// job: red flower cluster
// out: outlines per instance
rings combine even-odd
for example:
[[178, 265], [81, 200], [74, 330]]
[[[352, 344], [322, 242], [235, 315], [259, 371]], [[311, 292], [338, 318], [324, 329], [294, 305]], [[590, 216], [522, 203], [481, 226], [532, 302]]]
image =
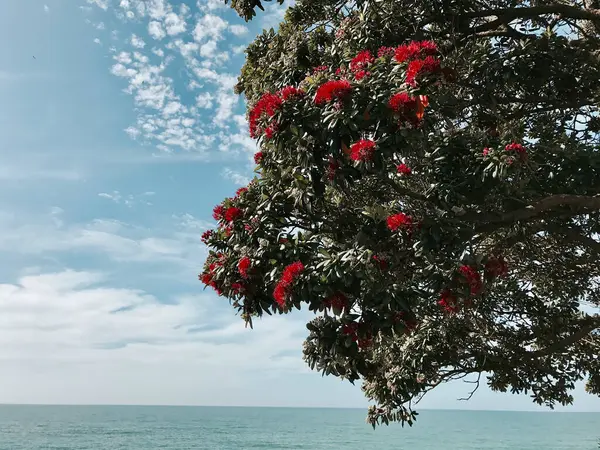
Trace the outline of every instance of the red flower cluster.
[[236, 197], [238, 197], [243, 194], [247, 192], [248, 190], [248, 188], [246, 187], [240, 187], [236, 192]]
[[255, 152], [254, 159], [256, 165], [260, 165], [263, 159], [263, 153], [260, 151], [256, 153]]
[[376, 146], [375, 141], [362, 139], [354, 143], [350, 148], [350, 158], [355, 161], [365, 162], [372, 160]]
[[466, 282], [470, 287], [470, 292], [472, 295], [476, 295], [480, 293], [483, 287], [480, 275], [474, 267], [465, 265], [462, 265], [459, 269], [459, 273], [463, 276]]
[[369, 72], [365, 70], [359, 70], [354, 73], [355, 80], [359, 81], [364, 78], [370, 76], [370, 72]]
[[457, 298], [450, 290], [446, 289], [442, 291], [440, 299], [438, 303], [446, 312], [451, 313], [457, 313], [460, 307]]
[[384, 271], [388, 269], [388, 262], [384, 257], [377, 255], [373, 255], [372, 257], [373, 261], [377, 264], [380, 270]]
[[399, 213], [392, 215], [387, 218], [387, 225], [388, 229], [392, 231], [396, 231], [400, 229], [411, 229], [413, 224], [412, 218], [404, 213]]
[[411, 61], [408, 66], [406, 76], [406, 83], [412, 86], [416, 86], [416, 81], [418, 77], [426, 73], [433, 73], [437, 72], [440, 68], [440, 60], [432, 56], [428, 56], [424, 59], [420, 59]]
[[351, 61], [349, 65], [351, 72], [357, 72], [358, 70], [365, 69], [369, 64], [373, 63], [375, 59], [369, 50], [363, 50], [356, 55]]
[[237, 294], [240, 294], [244, 292], [246, 288], [246, 286], [242, 283], [232, 283], [231, 286], [232, 291]]
[[201, 237], [201, 241], [206, 244], [207, 242], [213, 234], [214, 233], [213, 230], [208, 230], [204, 232], [203, 233]]
[[329, 181], [333, 181], [335, 177], [335, 175], [340, 166], [339, 162], [334, 158], [330, 155], [328, 162], [328, 166], [326, 172], [326, 176]]
[[252, 138], [256, 138], [260, 132], [258, 123], [261, 118], [265, 116], [269, 118], [273, 117], [277, 111], [282, 107], [282, 100], [279, 95], [271, 93], [265, 93], [257, 102], [249, 113], [249, 121], [250, 135]]
[[352, 87], [349, 81], [345, 80], [330, 80], [321, 85], [317, 90], [314, 101], [316, 105], [320, 105], [333, 100], [341, 100], [352, 92]]
[[239, 260], [238, 265], [238, 270], [240, 274], [243, 278], [248, 278], [248, 271], [251, 267], [251, 261], [249, 257], [245, 256]]
[[240, 208], [234, 207], [230, 207], [225, 210], [223, 216], [226, 222], [232, 222], [242, 217], [243, 213], [243, 212]]
[[222, 219], [225, 209], [223, 205], [220, 204], [214, 207], [212, 217], [216, 220], [218, 221]]
[[323, 303], [326, 308], [340, 309], [341, 310], [348, 308], [348, 298], [341, 292], [336, 292], [330, 296], [325, 299]]
[[392, 96], [388, 102], [388, 107], [396, 113], [400, 114], [404, 116], [412, 116], [415, 112], [417, 108], [417, 101], [416, 97], [411, 96], [405, 92], [401, 92]]
[[486, 147], [487, 148], [484, 148], [482, 153], [484, 157], [485, 156], [488, 156], [491, 151], [491, 149]]
[[313, 74], [318, 74], [316, 73], [324, 72], [329, 70], [328, 66], [322, 65], [323, 66], [318, 66], [313, 69]]
[[369, 50], [365, 50], [358, 53], [355, 58], [352, 59], [349, 65], [350, 70], [353, 72], [356, 80], [360, 80], [370, 75], [370, 73], [365, 69], [376, 60], [375, 59]]
[[278, 129], [278, 124], [276, 123], [272, 123], [266, 127], [265, 130], [265, 137], [268, 139], [272, 139], [275, 133]]
[[287, 298], [291, 292], [292, 285], [304, 270], [304, 265], [299, 260], [287, 266], [284, 270], [281, 278], [274, 290], [274, 294], [273, 295], [276, 302], [279, 306], [283, 307]]
[[352, 336], [352, 337], [354, 341], [358, 340], [357, 331], [358, 333], [358, 325], [360, 325], [356, 322], [352, 322], [348, 324], [344, 324], [342, 327], [342, 333], [346, 335]]
[[292, 86], [287, 86], [280, 90], [279, 94], [283, 100], [283, 101], [287, 101], [293, 98], [296, 98], [301, 97], [305, 95], [305, 91], [301, 89], [298, 89]]
[[485, 274], [492, 278], [497, 277], [503, 277], [507, 276], [508, 272], [508, 266], [506, 262], [502, 256], [497, 257], [491, 257], [485, 265]]
[[211, 287], [215, 290], [218, 295], [222, 295], [222, 291], [220, 286], [214, 278], [215, 276], [215, 271], [217, 268], [222, 266], [225, 260], [225, 256], [222, 254], [216, 254], [217, 261], [210, 263], [207, 271], [199, 275], [200, 281], [206, 285]]
[[407, 61], [412, 60], [426, 56], [436, 55], [438, 50], [436, 44], [431, 41], [413, 41], [412, 43], [401, 45], [395, 49], [395, 60], [400, 63]]
[[410, 175], [412, 172], [411, 168], [406, 165], [406, 164], [403, 163], [397, 166], [397, 171], [399, 174], [406, 175]]
[[396, 50], [394, 47], [387, 47], [383, 46], [378, 49], [378, 57], [387, 57], [392, 56], [395, 54]]
[[527, 156], [527, 151], [525, 147], [521, 144], [512, 142], [513, 143], [506, 145], [505, 150], [507, 151], [511, 151], [517, 153], [520, 157], [524, 157]]

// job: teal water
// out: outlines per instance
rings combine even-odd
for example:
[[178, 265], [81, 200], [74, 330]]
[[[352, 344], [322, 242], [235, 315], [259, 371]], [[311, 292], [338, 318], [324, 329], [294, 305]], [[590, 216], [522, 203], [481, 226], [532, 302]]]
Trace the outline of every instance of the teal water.
[[86, 449], [94, 450], [207, 449], [215, 450], [244, 449], [332, 449], [355, 450], [376, 449], [446, 450], [493, 449], [527, 450], [531, 449], [578, 450], [597, 449], [600, 436], [600, 414], [586, 413], [468, 412], [464, 411], [422, 411], [416, 426], [404, 429], [399, 426], [381, 427], [374, 431], [364, 423], [365, 411], [336, 409], [173, 407], [63, 406], [0, 406], [0, 450], [44, 449], [63, 450]]

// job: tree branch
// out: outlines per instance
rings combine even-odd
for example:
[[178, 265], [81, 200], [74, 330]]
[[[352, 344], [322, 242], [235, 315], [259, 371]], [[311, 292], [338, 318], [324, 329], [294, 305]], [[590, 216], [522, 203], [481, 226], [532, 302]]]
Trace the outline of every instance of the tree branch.
[[502, 19], [502, 23], [518, 18], [528, 18], [548, 14], [556, 14], [575, 19], [596, 21], [594, 22], [600, 22], [600, 11], [596, 9], [583, 9], [565, 4], [552, 4], [521, 8], [506, 8], [477, 11], [473, 11], [461, 14], [461, 17], [472, 18], [477, 18], [495, 16]]
[[481, 213], [473, 215], [468, 214], [460, 218], [486, 225], [477, 228], [477, 232], [488, 228], [487, 225], [496, 225], [500, 225], [523, 221], [539, 216], [543, 213], [561, 207], [567, 206], [577, 211], [588, 210], [600, 210], [600, 196], [587, 196], [562, 194], [547, 197], [535, 203], [524, 208], [497, 215], [486, 213]]
[[575, 333], [562, 339], [543, 349], [527, 353], [527, 358], [533, 359], [547, 356], [567, 348], [587, 336], [593, 331], [600, 328], [600, 316], [596, 316], [590, 325], [584, 327]]

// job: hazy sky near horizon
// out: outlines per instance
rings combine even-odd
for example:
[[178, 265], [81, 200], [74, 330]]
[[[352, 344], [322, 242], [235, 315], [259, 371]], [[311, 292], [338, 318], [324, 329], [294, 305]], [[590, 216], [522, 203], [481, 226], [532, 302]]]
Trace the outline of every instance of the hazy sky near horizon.
[[[197, 278], [205, 254], [199, 235], [212, 226], [211, 208], [252, 176], [254, 144], [248, 136], [243, 101], [231, 92], [243, 60], [243, 48], [265, 27], [275, 26], [283, 15], [283, 8], [273, 4], [248, 25], [218, 0], [5, 0], [0, 3], [0, 294], [0, 403], [269, 405], [359, 407], [367, 405], [358, 387], [310, 372], [300, 358], [307, 314], [301, 313], [257, 321], [254, 330], [246, 330], [226, 301], [203, 289]], [[484, 387], [468, 404], [455, 400], [466, 395], [471, 386], [459, 382], [439, 389], [422, 403], [425, 408], [536, 409], [527, 397], [493, 394]], [[578, 389], [574, 410], [600, 410], [600, 401]]]

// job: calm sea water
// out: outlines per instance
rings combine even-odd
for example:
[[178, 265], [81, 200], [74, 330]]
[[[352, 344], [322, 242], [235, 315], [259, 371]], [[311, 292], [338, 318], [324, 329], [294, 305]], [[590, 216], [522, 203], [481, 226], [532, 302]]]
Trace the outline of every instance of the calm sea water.
[[364, 423], [365, 410], [268, 408], [164, 407], [66, 406], [0, 406], [0, 450], [38, 449], [142, 450], [157, 449], [312, 449], [341, 449], [345, 450], [386, 449], [436, 450], [501, 449], [521, 450], [538, 449], [558, 449], [597, 450], [600, 437], [600, 414], [582, 413], [469, 412], [465, 411], [422, 411], [416, 427], [403, 429], [399, 426], [382, 427], [374, 431]]

